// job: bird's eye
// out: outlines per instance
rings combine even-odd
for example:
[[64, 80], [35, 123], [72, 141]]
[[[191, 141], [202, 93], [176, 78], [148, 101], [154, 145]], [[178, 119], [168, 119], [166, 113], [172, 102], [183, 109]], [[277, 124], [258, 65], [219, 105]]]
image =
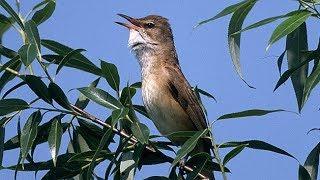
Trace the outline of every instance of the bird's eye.
[[145, 26], [147, 28], [152, 28], [156, 25], [154, 23], [150, 22], [148, 23], [146, 23]]

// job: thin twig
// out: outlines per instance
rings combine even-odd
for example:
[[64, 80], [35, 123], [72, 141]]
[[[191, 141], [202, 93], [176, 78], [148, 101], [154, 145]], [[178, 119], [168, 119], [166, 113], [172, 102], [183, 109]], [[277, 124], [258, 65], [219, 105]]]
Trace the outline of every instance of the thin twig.
[[[119, 130], [107, 123], [106, 123], [98, 118], [83, 110], [77, 107], [78, 106], [71, 105], [72, 107], [76, 112], [75, 112], [76, 114], [74, 115], [78, 115], [82, 117], [90, 120], [95, 123], [110, 129], [111, 128], [115, 134], [126, 138], [130, 138], [130, 143], [135, 144], [139, 142], [133, 137], [132, 137], [128, 134], [122, 130]], [[190, 167], [185, 165], [181, 165], [181, 168], [186, 171], [189, 172], [193, 172], [194, 170]], [[157, 151], [152, 147], [153, 146], [148, 145], [147, 144], [146, 149], [154, 153]], [[202, 179], [209, 179], [209, 178], [200, 173], [198, 173], [198, 177]]]

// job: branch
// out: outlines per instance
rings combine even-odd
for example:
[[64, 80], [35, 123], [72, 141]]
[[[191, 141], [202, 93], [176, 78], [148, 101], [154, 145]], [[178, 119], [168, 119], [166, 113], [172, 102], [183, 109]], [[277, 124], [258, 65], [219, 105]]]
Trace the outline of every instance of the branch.
[[[130, 138], [129, 144], [130, 143], [134, 145], [139, 142], [135, 139], [137, 138], [132, 137], [128, 134], [122, 130], [119, 130], [109, 124], [85, 111], [73, 105], [71, 105], [74, 110], [76, 111], [75, 114], [76, 115], [80, 116], [92, 121], [93, 122], [107, 128], [112, 129], [114, 133], [122, 137], [126, 138]], [[190, 167], [185, 165], [179, 165], [182, 169], [188, 172], [192, 172], [194, 171], [193, 168]], [[148, 144], [145, 148], [150, 151], [154, 153], [156, 152], [156, 149], [149, 145]], [[209, 178], [200, 173], [198, 173], [197, 176], [202, 179], [209, 179]]]

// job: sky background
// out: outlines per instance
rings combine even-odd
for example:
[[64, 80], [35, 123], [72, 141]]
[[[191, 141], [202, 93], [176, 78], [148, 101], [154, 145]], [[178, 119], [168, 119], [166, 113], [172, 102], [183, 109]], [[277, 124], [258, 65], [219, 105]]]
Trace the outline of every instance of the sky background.
[[[115, 14], [121, 13], [136, 17], [141, 17], [152, 14], [160, 15], [168, 18], [172, 26], [177, 50], [181, 67], [189, 82], [213, 94], [218, 102], [204, 98], [204, 103], [208, 111], [209, 120], [213, 121], [223, 114], [250, 109], [284, 109], [292, 111], [297, 111], [296, 101], [291, 83], [289, 81], [273, 93], [273, 89], [279, 77], [276, 63], [277, 57], [283, 52], [285, 43], [283, 39], [273, 45], [268, 52], [265, 51], [268, 41], [274, 28], [279, 22], [254, 30], [243, 33], [241, 47], [241, 62], [245, 79], [257, 89], [249, 89], [238, 77], [233, 68], [227, 46], [227, 28], [230, 17], [225, 17], [197, 28], [193, 29], [197, 22], [213, 16], [225, 7], [239, 1], [232, 0], [224, 1], [213, 1], [205, 0], [199, 1], [173, 0], [155, 1], [138, 0], [134, 1], [83, 1], [75, 0], [61, 1], [57, 0], [56, 10], [51, 18], [39, 27], [41, 38], [52, 39], [74, 48], [83, 48], [87, 50], [84, 54], [98, 66], [100, 59], [116, 64], [120, 73], [122, 88], [126, 85], [127, 80], [132, 83], [140, 80], [140, 69], [138, 63], [127, 47], [128, 33], [126, 29], [115, 24], [114, 21], [124, 21]], [[319, 141], [319, 132], [306, 133], [311, 129], [320, 126], [317, 117], [319, 113], [319, 91], [317, 87], [300, 115], [282, 112], [260, 117], [227, 120], [215, 123], [214, 132], [218, 143], [230, 141], [261, 140], [282, 148], [296, 157], [303, 163], [309, 153]], [[242, 153], [228, 163], [227, 167], [233, 172], [227, 176], [232, 180], [244, 179], [248, 180], [289, 179], [297, 179], [298, 171], [298, 163], [293, 159], [274, 153], [249, 149], [245, 149]], [[271, 0], [267, 1], [259, 1], [250, 13], [244, 24], [247, 25], [267, 17], [284, 14], [298, 7], [296, 2], [292, 0]], [[67, 90], [85, 86], [95, 79], [93, 75], [64, 67], [56, 78], [56, 82], [62, 87], [72, 102], [76, 100], [79, 92]], [[145, 167], [136, 175], [136, 179], [141, 179], [154, 175], [168, 175], [170, 164]], [[319, 23], [314, 20], [307, 20], [310, 49], [316, 49], [319, 34]], [[21, 46], [21, 42], [15, 30], [10, 30], [3, 39], [5, 45], [16, 50]], [[37, 161], [50, 159], [48, 144], [44, 143], [37, 148], [35, 154]], [[18, 150], [5, 151], [4, 165], [15, 165], [18, 157]], [[110, 112], [92, 103], [87, 110], [97, 116], [103, 118], [107, 117]], [[16, 135], [16, 120], [9, 122], [6, 128], [6, 140]], [[38, 1], [21, 1], [22, 11], [25, 15]], [[22, 90], [10, 96], [30, 100], [32, 95]], [[0, 174], [1, 179], [13, 179], [14, 171], [2, 170]], [[141, 117], [141, 121], [147, 124], [153, 135], [158, 133], [151, 121]], [[35, 174], [27, 172], [18, 174], [18, 179], [33, 179]], [[102, 163], [96, 170], [97, 174], [103, 177], [106, 163]], [[68, 139], [65, 135], [60, 152], [65, 152]], [[111, 91], [104, 81], [99, 87]], [[141, 95], [135, 97], [135, 103], [141, 103]], [[28, 114], [23, 114], [20, 122], [24, 123]], [[36, 177], [40, 177], [45, 173], [39, 172]], [[10, 83], [3, 92], [14, 84]], [[224, 155], [227, 151], [223, 150], [220, 154]], [[216, 173], [217, 180], [222, 178]], [[12, 0], [8, 1], [13, 4]]]

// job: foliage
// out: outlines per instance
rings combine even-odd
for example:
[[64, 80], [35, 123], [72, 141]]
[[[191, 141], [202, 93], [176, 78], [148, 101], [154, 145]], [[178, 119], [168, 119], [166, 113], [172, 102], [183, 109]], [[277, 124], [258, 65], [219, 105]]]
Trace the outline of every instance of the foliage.
[[[42, 179], [63, 179], [70, 178], [93, 179], [91, 178], [103, 179], [95, 174], [95, 169], [98, 164], [105, 161], [109, 162], [104, 179], [113, 176], [116, 180], [123, 174], [133, 175], [144, 166], [169, 162], [173, 166], [168, 178], [177, 179], [183, 175], [189, 179], [204, 177], [200, 172], [204, 169], [211, 171], [221, 171], [224, 178], [230, 170], [224, 166], [245, 149], [263, 150], [280, 154], [295, 159], [293, 155], [273, 145], [262, 141], [252, 140], [228, 142], [217, 145], [211, 132], [211, 127], [200, 132], [178, 132], [168, 135], [188, 139], [176, 153], [171, 142], [157, 140], [157, 135], [150, 135], [149, 128], [137, 118], [136, 111], [149, 118], [145, 108], [132, 102], [132, 98], [141, 86], [140, 82], [124, 87], [120, 87], [120, 78], [117, 67], [112, 63], [101, 60], [100, 67], [91, 62], [91, 60], [82, 54], [84, 49], [74, 49], [54, 40], [46, 39], [41, 39], [41, 34], [38, 30], [38, 26], [47, 21], [54, 12], [56, 4], [54, 0], [45, 0], [36, 5], [26, 17], [22, 16], [19, 11], [15, 11], [5, 0], [1, 0], [0, 4], [7, 15], [0, 14], [0, 37], [11, 27], [14, 27], [21, 36], [23, 41], [20, 48], [15, 51], [1, 44], [0, 51], [5, 61], [1, 64], [0, 91], [10, 82], [17, 83], [5, 92], [0, 102], [0, 164], [2, 161], [4, 152], [13, 149], [20, 149], [18, 164], [7, 167], [1, 166], [2, 169], [9, 169], [17, 172], [22, 171], [47, 171]], [[313, 51], [307, 51], [306, 38], [297, 38], [294, 34], [306, 34], [305, 20], [309, 17], [319, 17], [313, 2], [298, 1], [303, 8], [285, 15], [269, 18], [242, 29], [242, 25], [247, 15], [258, 0], [247, 0], [228, 7], [211, 19], [199, 23], [200, 25], [229, 14], [233, 13], [229, 26], [228, 37], [230, 51], [235, 68], [243, 81], [240, 65], [240, 38], [241, 32], [269, 23], [281, 18], [288, 18], [278, 26], [270, 40], [269, 46], [286, 35], [289, 42], [295, 42], [305, 46], [293, 47], [287, 46], [288, 60], [291, 68], [283, 74], [278, 83], [277, 87], [291, 77], [296, 93], [299, 109], [303, 107], [310, 93], [319, 81], [319, 69], [316, 62], [310, 76], [302, 68], [308, 69], [308, 63], [313, 60], [319, 62], [319, 48]], [[57, 65], [54, 77], [63, 68], [73, 68], [97, 76], [96, 80], [86, 87], [77, 88], [80, 97], [73, 104], [47, 68]], [[300, 179], [316, 179], [319, 160], [319, 144], [311, 152], [303, 166], [299, 165]], [[218, 120], [251, 116], [262, 116], [267, 114], [285, 110], [267, 110], [253, 109], [236, 113], [232, 113], [221, 116]], [[102, 106], [109, 112], [110, 116], [104, 121], [84, 110], [91, 101]], [[33, 153], [38, 145], [47, 142], [52, 160], [35, 162]], [[191, 154], [192, 150], [196, 147], [198, 141], [203, 139], [211, 141], [214, 152], [214, 157], [207, 153]], [[33, 93], [34, 100], [26, 102], [23, 97], [5, 98], [14, 91], [19, 91], [23, 85], [28, 85], [28, 90]], [[7, 122], [18, 120], [18, 134], [5, 142], [5, 129]], [[68, 134], [70, 139], [67, 152], [60, 152], [61, 141], [64, 134]], [[193, 89], [201, 101], [200, 94], [215, 100], [213, 95], [197, 87]], [[108, 92], [97, 87], [102, 78], [111, 88], [113, 92]], [[22, 112], [31, 114], [21, 130], [20, 126], [20, 116]], [[218, 153], [220, 148], [233, 148], [222, 160]], [[44, 74], [34, 74], [33, 68], [36, 64], [40, 66]], [[177, 154], [173, 157], [166, 155], [164, 151], [172, 151]], [[117, 146], [115, 151], [110, 150], [111, 143]], [[151, 177], [147, 179], [167, 179], [167, 177]], [[43, 54], [44, 48], [48, 50], [51, 54]], [[49, 119], [44, 114], [50, 114], [55, 116]], [[40, 107], [35, 105], [39, 103], [47, 104]], [[178, 163], [184, 159], [186, 163]]]

